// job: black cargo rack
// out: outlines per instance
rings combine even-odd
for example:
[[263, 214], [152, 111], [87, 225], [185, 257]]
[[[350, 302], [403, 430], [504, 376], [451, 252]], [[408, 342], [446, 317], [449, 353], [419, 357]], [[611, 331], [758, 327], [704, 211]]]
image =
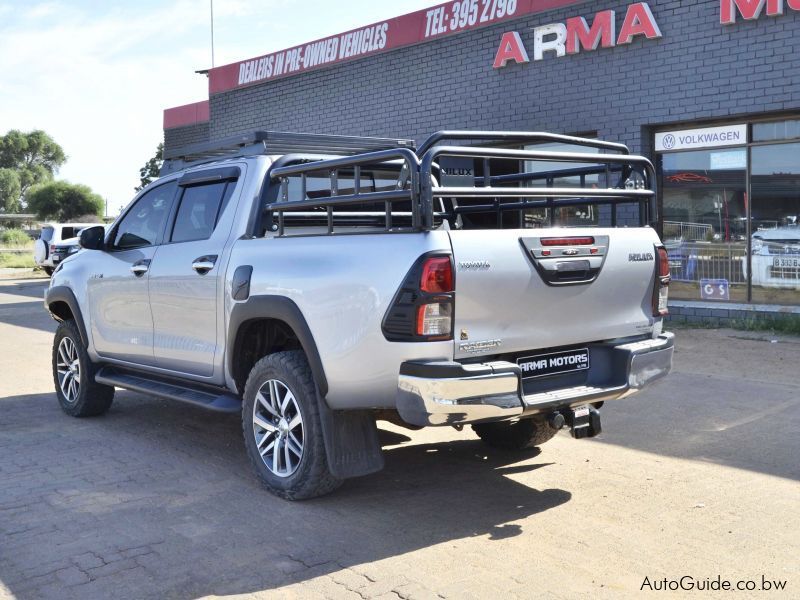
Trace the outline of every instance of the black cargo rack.
[[[504, 212], [519, 211], [521, 223], [524, 211], [533, 208], [548, 208], [552, 225], [556, 208], [602, 204], [611, 206], [611, 226], [617, 225], [617, 205], [631, 203], [638, 204], [641, 226], [656, 224], [657, 179], [652, 163], [644, 157], [631, 155], [626, 145], [599, 140], [543, 132], [473, 131], [443, 131], [433, 134], [416, 150], [412, 140], [259, 131], [210, 143], [194, 145], [166, 153], [162, 176], [187, 167], [234, 157], [268, 155], [282, 156], [270, 168], [262, 197], [263, 207], [254, 235], [267, 230], [286, 236], [286, 220], [290, 215], [293, 222], [325, 222], [324, 234], [335, 234], [335, 224], [363, 218], [371, 219], [371, 232], [379, 225], [386, 232], [430, 231], [446, 219], [452, 226], [469, 215], [495, 214], [499, 228], [504, 224]], [[472, 188], [441, 185], [440, 161], [446, 157], [471, 161], [480, 166], [481, 174], [474, 177]], [[389, 168], [398, 173], [395, 188], [378, 191], [363, 191], [361, 184], [362, 169]], [[597, 153], [513, 149], [520, 145], [559, 143], [601, 151]], [[553, 181], [576, 176], [584, 186], [588, 175], [604, 176], [604, 187], [578, 187], [556, 186]], [[308, 177], [321, 174], [329, 181], [323, 196], [310, 197], [307, 185]], [[527, 171], [527, 163], [564, 163], [565, 167], [548, 171]], [[352, 193], [340, 193], [341, 172], [353, 180]], [[349, 213], [335, 213], [336, 209], [370, 203], [377, 209], [366, 211], [361, 207]], [[503, 161], [506, 171], [494, 174], [492, 162]], [[295, 180], [298, 199], [290, 199], [290, 180]], [[411, 203], [395, 211], [397, 202]], [[508, 172], [508, 165], [516, 164], [516, 169]], [[544, 180], [548, 186], [535, 185]]]
[[[335, 208], [373, 202], [384, 209], [371, 214], [382, 221], [383, 230], [387, 232], [423, 231], [435, 228], [442, 220], [457, 221], [460, 215], [495, 213], [498, 225], [503, 226], [503, 213], [540, 207], [550, 209], [551, 219], [556, 208], [594, 204], [611, 205], [611, 226], [617, 225], [617, 205], [632, 203], [639, 205], [640, 226], [656, 224], [656, 175], [652, 163], [644, 157], [631, 155], [625, 145], [598, 140], [538, 132], [443, 131], [430, 136], [415, 153], [408, 149], [370, 153], [357, 156], [275, 166], [268, 175], [280, 193], [264, 206], [266, 220], [276, 219], [275, 229], [280, 237], [286, 234], [285, 218], [293, 213], [307, 217], [309, 209], [325, 210], [327, 234], [335, 234]], [[354, 181], [358, 182], [360, 170], [368, 165], [372, 167], [403, 160], [403, 168], [399, 171], [397, 190], [362, 193], [357, 182], [353, 194], [339, 195], [339, 177], [342, 169], [354, 174]], [[444, 157], [470, 159], [482, 163], [483, 176], [474, 178], [474, 187], [444, 187], [438, 181], [440, 161]], [[607, 187], [501, 187], [515, 182], [525, 186], [527, 182], [576, 176], [584, 182], [587, 175], [604, 175]], [[509, 149], [508, 145], [538, 144], [554, 142], [600, 150], [607, 153], [563, 152]], [[324, 172], [330, 179], [330, 196], [308, 198], [305, 181], [310, 174]], [[395, 227], [393, 205], [397, 201], [411, 201], [411, 226]], [[551, 163], [574, 163], [576, 167], [542, 172], [525, 172], [523, 164], [536, 161]], [[491, 161], [516, 161], [521, 172], [492, 175]], [[287, 192], [290, 178], [300, 178], [300, 200], [291, 200]], [[447, 141], [471, 141], [479, 145], [440, 145]], [[472, 204], [459, 204], [458, 199], [471, 199]]]
[[306, 154], [319, 155], [338, 155], [347, 156], [382, 150], [400, 148], [414, 149], [415, 145], [414, 140], [332, 135], [324, 135], [288, 132], [256, 131], [215, 141], [190, 145], [164, 153], [164, 162], [161, 169], [161, 177], [189, 167], [230, 158], [263, 155]]

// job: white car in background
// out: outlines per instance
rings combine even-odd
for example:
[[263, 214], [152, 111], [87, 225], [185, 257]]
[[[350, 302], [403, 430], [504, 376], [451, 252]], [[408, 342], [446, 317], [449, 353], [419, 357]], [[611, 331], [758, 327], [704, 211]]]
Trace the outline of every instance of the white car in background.
[[[754, 286], [773, 288], [800, 288], [800, 226], [790, 225], [771, 229], [755, 231], [752, 236], [752, 263], [753, 275], [752, 282]], [[747, 263], [743, 262], [744, 275], [747, 276]]]
[[40, 267], [50, 276], [60, 262], [70, 254], [79, 251], [78, 236], [83, 229], [97, 225], [97, 223], [68, 223], [62, 224], [51, 223], [43, 225], [40, 236], [36, 241], [34, 248], [34, 262]]

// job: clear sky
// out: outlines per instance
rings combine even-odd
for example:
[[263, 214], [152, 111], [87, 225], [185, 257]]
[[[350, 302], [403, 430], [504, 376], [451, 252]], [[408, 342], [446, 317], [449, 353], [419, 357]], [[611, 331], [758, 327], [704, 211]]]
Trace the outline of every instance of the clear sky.
[[[64, 0], [60, 1], [0, 0], [0, 135], [11, 129], [47, 131], [62, 145], [69, 159], [57, 176], [73, 182], [87, 184], [109, 201], [109, 214], [114, 214], [132, 198], [134, 186], [138, 184], [138, 170], [153, 154], [162, 137], [162, 109], [207, 98], [207, 79], [193, 72], [211, 66], [209, 0]], [[215, 54], [217, 66], [281, 49], [441, 3], [441, 0], [407, 0], [391, 2], [378, 0], [213, 0], [215, 19]]]

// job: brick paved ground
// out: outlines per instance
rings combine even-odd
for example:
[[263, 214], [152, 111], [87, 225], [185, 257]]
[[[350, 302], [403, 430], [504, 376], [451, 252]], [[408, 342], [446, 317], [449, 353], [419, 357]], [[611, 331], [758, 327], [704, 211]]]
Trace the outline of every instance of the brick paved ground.
[[613, 597], [636, 595], [644, 577], [782, 577], [798, 588], [800, 477], [797, 461], [800, 394], [794, 380], [800, 352], [798, 339], [776, 343], [735, 339], [731, 333], [683, 331], [677, 371], [668, 383], [604, 411], [606, 432], [600, 441], [576, 442], [562, 434], [537, 453], [511, 456], [489, 452], [469, 433], [450, 430], [410, 433], [386, 426], [387, 467], [382, 474], [348, 483], [336, 496], [292, 505], [266, 494], [250, 474], [237, 419], [121, 391], [110, 413], [101, 419], [75, 420], [62, 415], [54, 399], [48, 364], [53, 325], [41, 311], [41, 282], [0, 282], [0, 504], [0, 598], [186, 598], [213, 595], [275, 596], [293, 598], [380, 598]]

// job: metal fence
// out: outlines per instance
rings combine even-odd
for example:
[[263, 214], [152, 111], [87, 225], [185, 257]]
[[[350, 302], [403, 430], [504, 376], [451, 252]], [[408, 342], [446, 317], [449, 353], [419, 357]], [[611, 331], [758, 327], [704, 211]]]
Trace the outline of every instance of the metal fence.
[[746, 246], [745, 242], [735, 243], [672, 242], [666, 242], [672, 278], [677, 281], [699, 281], [703, 279], [727, 279], [731, 284], [746, 283], [745, 269], [746, 259]]
[[664, 239], [685, 240], [689, 241], [708, 240], [713, 234], [713, 226], [708, 224], [684, 222], [664, 221], [663, 225]]

